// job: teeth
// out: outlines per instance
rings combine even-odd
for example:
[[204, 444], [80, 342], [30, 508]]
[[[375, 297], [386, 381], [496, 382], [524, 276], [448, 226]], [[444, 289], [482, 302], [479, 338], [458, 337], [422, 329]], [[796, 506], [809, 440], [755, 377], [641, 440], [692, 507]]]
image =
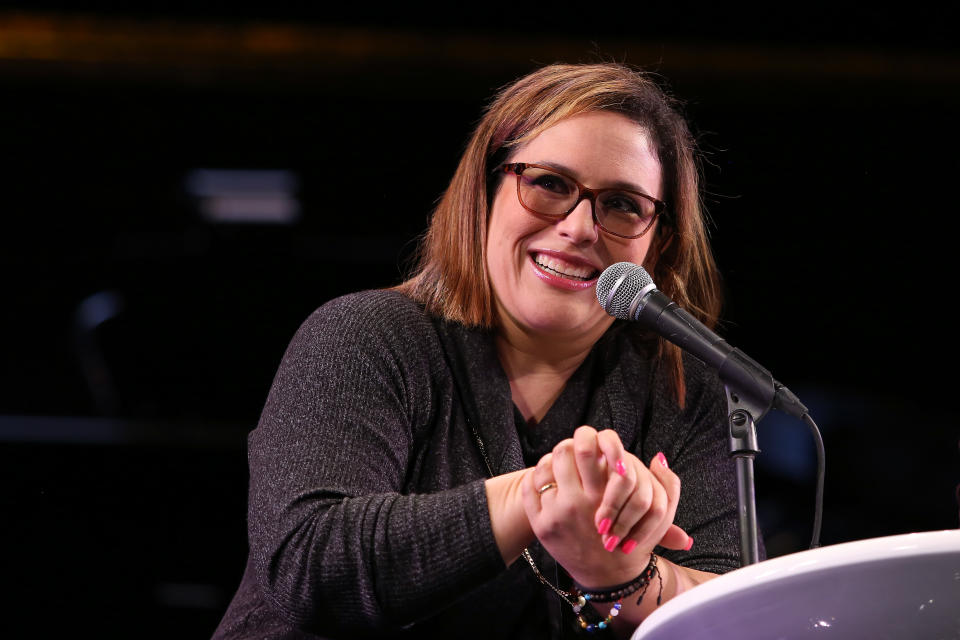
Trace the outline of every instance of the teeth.
[[540, 266], [553, 272], [562, 277], [581, 280], [590, 280], [596, 273], [597, 271], [585, 266], [575, 265], [551, 256], [541, 254], [537, 254], [534, 258], [535, 262]]

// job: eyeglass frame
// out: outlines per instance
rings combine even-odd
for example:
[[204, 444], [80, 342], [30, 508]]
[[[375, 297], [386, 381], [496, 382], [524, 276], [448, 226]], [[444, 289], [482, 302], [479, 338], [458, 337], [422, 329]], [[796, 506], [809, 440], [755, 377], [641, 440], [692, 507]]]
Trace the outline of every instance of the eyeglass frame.
[[[567, 216], [585, 199], [590, 201], [593, 221], [605, 232], [614, 236], [626, 239], [636, 239], [642, 237], [652, 229], [662, 214], [667, 221], [666, 208], [666, 203], [647, 194], [634, 190], [618, 188], [608, 188], [592, 189], [587, 187], [569, 175], [552, 167], [533, 163], [516, 162], [501, 164], [498, 170], [515, 175], [517, 179], [517, 193], [518, 201], [528, 212], [541, 217], [560, 220]], [[548, 214], [534, 210], [525, 204], [520, 194], [520, 185], [522, 173], [528, 168], [537, 168], [546, 170], [569, 180], [578, 187], [578, 195], [572, 206], [562, 214]], [[596, 198], [601, 194], [609, 191], [624, 192], [642, 197], [654, 204], [654, 213], [647, 227], [639, 234], [631, 236], [622, 234], [609, 230], [600, 222], [596, 213]]]

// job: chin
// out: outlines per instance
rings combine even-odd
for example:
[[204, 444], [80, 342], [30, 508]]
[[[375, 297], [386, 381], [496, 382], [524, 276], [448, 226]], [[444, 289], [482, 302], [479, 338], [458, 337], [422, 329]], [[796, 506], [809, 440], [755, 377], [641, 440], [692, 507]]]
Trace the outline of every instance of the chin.
[[579, 333], [591, 330], [598, 326], [598, 319], [595, 315], [584, 310], [571, 309], [567, 307], [558, 309], [546, 309], [542, 308], [534, 310], [527, 316], [527, 326], [533, 330], [548, 333]]

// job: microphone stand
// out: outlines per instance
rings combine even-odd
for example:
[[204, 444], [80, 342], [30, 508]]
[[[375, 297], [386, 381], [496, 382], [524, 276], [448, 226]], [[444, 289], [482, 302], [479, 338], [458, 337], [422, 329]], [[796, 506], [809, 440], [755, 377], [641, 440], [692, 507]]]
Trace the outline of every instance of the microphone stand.
[[735, 458], [736, 464], [738, 491], [738, 511], [741, 548], [741, 567], [759, 562], [759, 550], [753, 460], [759, 452], [755, 422], [751, 411], [744, 407], [745, 402], [725, 384], [727, 399], [730, 455]]
[[822, 510], [823, 456], [822, 439], [806, 408], [792, 392], [773, 378], [770, 372], [739, 350], [732, 347], [687, 311], [681, 308], [655, 287], [647, 272], [640, 266], [622, 262], [607, 268], [597, 282], [597, 299], [607, 312], [617, 318], [638, 322], [716, 370], [725, 386], [727, 396], [730, 455], [736, 459], [739, 523], [741, 542], [741, 566], [757, 563], [759, 559], [758, 534], [754, 484], [753, 461], [759, 451], [755, 424], [773, 407], [806, 422], [815, 436], [818, 458], [816, 510], [812, 548], [819, 545], [820, 515]]

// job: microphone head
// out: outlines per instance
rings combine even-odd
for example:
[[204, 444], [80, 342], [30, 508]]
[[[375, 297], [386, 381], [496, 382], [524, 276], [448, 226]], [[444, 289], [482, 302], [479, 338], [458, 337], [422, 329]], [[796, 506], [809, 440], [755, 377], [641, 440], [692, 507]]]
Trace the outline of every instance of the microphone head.
[[630, 311], [632, 304], [638, 293], [645, 288], [652, 287], [653, 283], [652, 278], [642, 266], [627, 262], [618, 262], [606, 268], [599, 277], [596, 286], [596, 293], [598, 301], [609, 314], [619, 319], [630, 320]]

